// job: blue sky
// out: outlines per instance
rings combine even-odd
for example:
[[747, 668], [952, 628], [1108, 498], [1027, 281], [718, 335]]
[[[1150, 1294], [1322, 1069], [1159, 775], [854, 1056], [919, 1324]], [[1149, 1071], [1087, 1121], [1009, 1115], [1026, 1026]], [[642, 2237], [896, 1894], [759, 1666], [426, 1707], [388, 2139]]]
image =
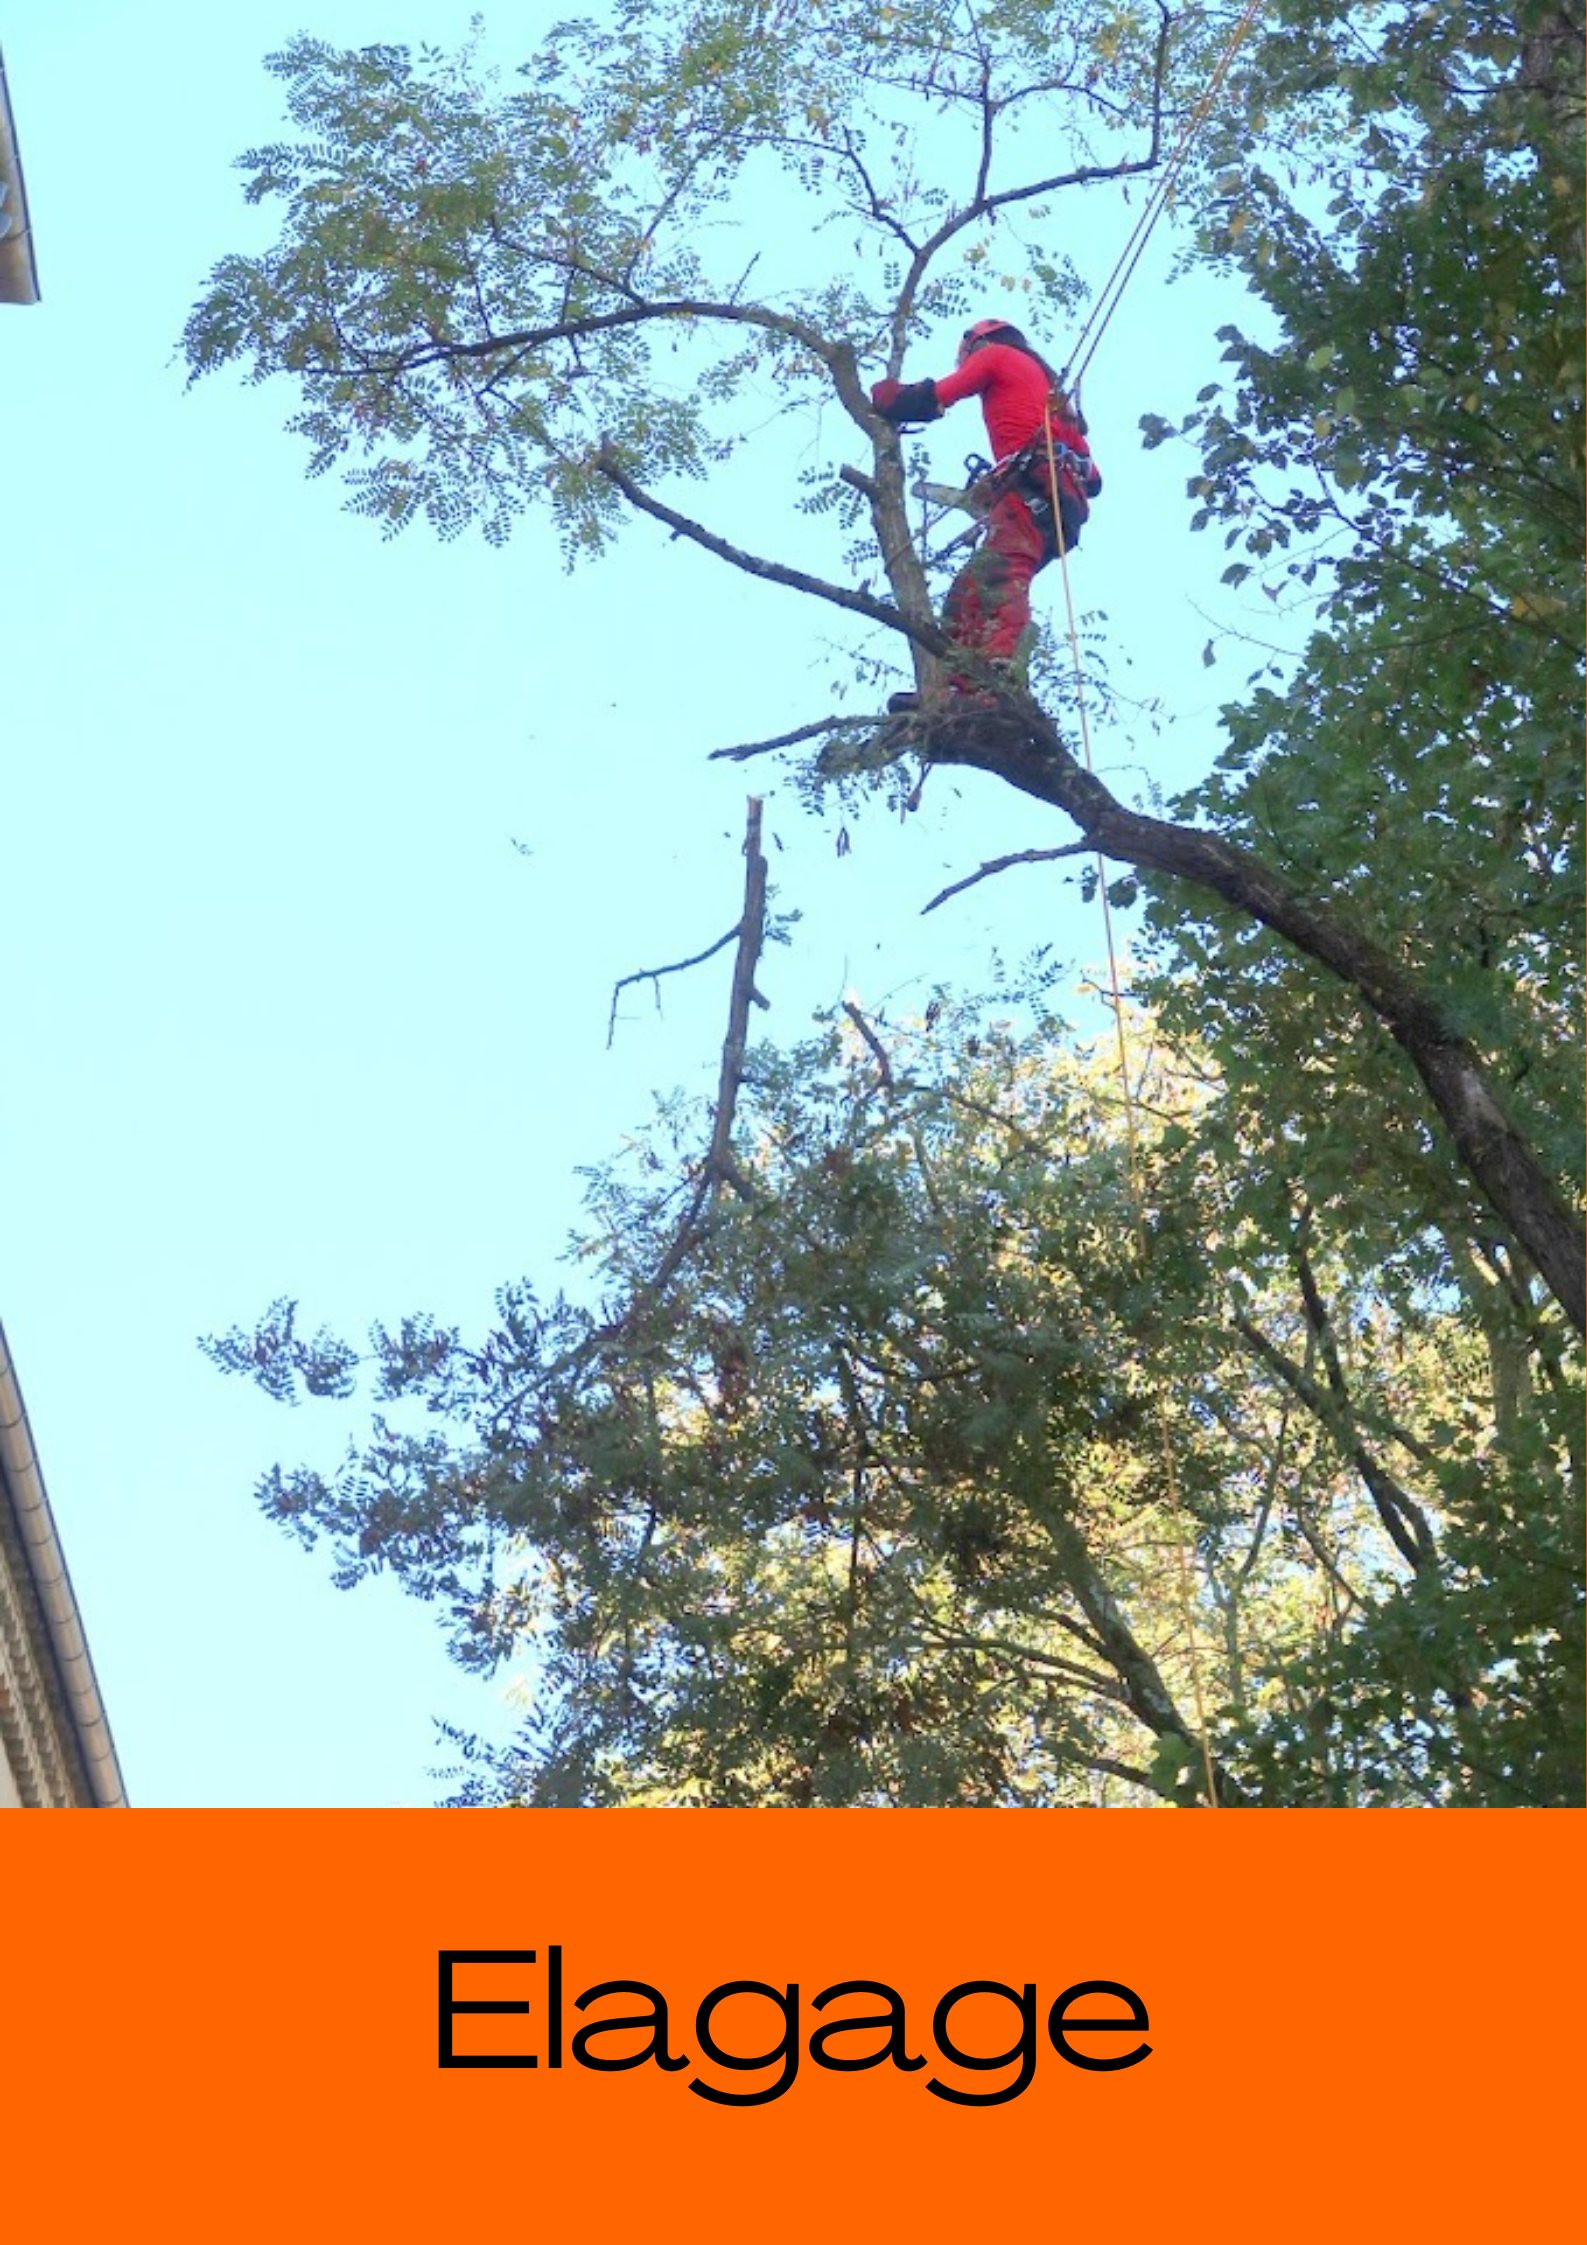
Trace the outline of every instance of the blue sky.
[[[0, 1110], [0, 1303], [132, 1797], [145, 1805], [356, 1805], [433, 1799], [434, 1718], [490, 1725], [492, 1691], [451, 1671], [430, 1617], [384, 1585], [345, 1596], [253, 1511], [250, 1488], [271, 1460], [334, 1457], [345, 1432], [223, 1382], [195, 1343], [287, 1294], [339, 1329], [423, 1307], [472, 1323], [506, 1277], [547, 1277], [579, 1202], [575, 1167], [603, 1157], [660, 1091], [714, 1080], [729, 961], [666, 985], [663, 1013], [632, 992], [613, 1052], [605, 1050], [609, 993], [619, 975], [702, 948], [737, 917], [746, 784], [765, 788], [778, 905], [804, 914], [792, 947], [769, 956], [762, 1033], [789, 1040], [844, 993], [904, 1016], [940, 981], [984, 988], [992, 961], [1051, 941], [1083, 971], [1097, 962], [1101, 929], [1054, 872], [1011, 873], [922, 922], [920, 905], [989, 855], [1069, 838], [1056, 818], [983, 780], [936, 777], [916, 818], [862, 817], [844, 857], [777, 768], [709, 763], [711, 746], [777, 733], [826, 709], [826, 620], [793, 595], [737, 578], [640, 523], [614, 557], [567, 577], [548, 529], [529, 521], [505, 551], [411, 532], [391, 544], [343, 512], [333, 480], [306, 483], [288, 395], [220, 379], [187, 393], [175, 345], [215, 257], [258, 238], [232, 159], [281, 125], [262, 57], [303, 25], [342, 43], [460, 36], [470, 10], [443, 0], [238, 0], [222, 11], [179, 0], [24, 0], [7, 13], [5, 52], [37, 243], [43, 303], [0, 310], [5, 586], [0, 618], [6, 873], [0, 892], [8, 1092]], [[1138, 414], [1182, 410], [1214, 371], [1227, 298], [1205, 279], [1169, 288], [1166, 237], [1139, 271], [1086, 386], [1107, 489], [1075, 568], [1080, 601], [1107, 613], [1121, 684], [1168, 707], [1161, 736], [1097, 739], [1098, 762], [1124, 794], [1186, 782], [1217, 752], [1216, 706], [1252, 665], [1202, 668], [1222, 549], [1185, 533], [1184, 455], [1139, 450]], [[1097, 196], [1081, 261], [1102, 281], [1133, 214]], [[980, 434], [968, 407], [932, 435], [931, 456], [950, 475]], [[560, 8], [490, 18], [496, 48], [529, 47]], [[754, 500], [769, 548], [796, 494], [769, 476]]]

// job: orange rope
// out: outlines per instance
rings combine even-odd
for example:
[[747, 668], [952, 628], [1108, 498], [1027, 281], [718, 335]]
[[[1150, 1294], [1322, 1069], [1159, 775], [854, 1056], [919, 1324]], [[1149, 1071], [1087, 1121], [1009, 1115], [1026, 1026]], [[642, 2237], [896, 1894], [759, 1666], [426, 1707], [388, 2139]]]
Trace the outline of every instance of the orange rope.
[[[1216, 1774], [1209, 1741], [1200, 1656], [1194, 1624], [1186, 1530], [1162, 1384], [1154, 1377], [1159, 1436], [1175, 1534], [1179, 1603], [1190, 1668], [1196, 1723], [1209, 1807], [1219, 1808]], [[1127, 1172], [1140, 1256], [1144, 1265], [1148, 1247], [1144, 1200], [1139, 1175], [1138, 1136], [1122, 1010], [1122, 995], [1103, 856], [1099, 850], [1095, 858], [1108, 961], [1110, 1000], [1114, 1018], [1126, 1132]], [[1057, 544], [1075, 673], [1081, 739], [1087, 772], [1094, 772], [1083, 670], [1062, 520], [1057, 469], [1050, 418], [1044, 422]]]
[[[1249, 1], [1131, 235], [1078, 336], [1061, 386], [1077, 388], [1124, 293], [1243, 41], [1259, 12], [1261, 0]], [[1200, 1657], [1194, 1625], [1187, 1537], [1162, 1384], [1154, 1380], [1161, 1451], [1175, 1532], [1179, 1602], [1190, 1667], [1197, 1728], [1209, 1807], [1220, 1806], [1208, 1732]], [[1104, 861], [1099, 850], [1097, 866], [1126, 1130], [1127, 1170], [1139, 1249], [1144, 1263], [1148, 1245], [1138, 1159], [1138, 1138], [1123, 1018], [1121, 990]], [[1061, 516], [1060, 493], [1050, 418], [1044, 421], [1055, 526], [1077, 690], [1077, 707], [1086, 769], [1094, 772], [1081, 654]]]

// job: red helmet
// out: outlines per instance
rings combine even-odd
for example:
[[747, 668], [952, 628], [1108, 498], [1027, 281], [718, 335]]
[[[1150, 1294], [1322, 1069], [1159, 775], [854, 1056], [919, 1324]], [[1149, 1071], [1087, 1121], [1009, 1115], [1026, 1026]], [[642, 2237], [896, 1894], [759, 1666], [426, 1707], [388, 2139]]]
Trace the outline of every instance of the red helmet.
[[988, 318], [976, 322], [966, 330], [961, 340], [964, 344], [985, 340], [996, 334], [1012, 331], [1010, 322], [997, 318]]
[[973, 324], [962, 335], [958, 351], [958, 358], [960, 365], [970, 353], [982, 345], [1000, 337], [1023, 346], [1024, 339], [1019, 330], [1006, 320], [988, 317]]

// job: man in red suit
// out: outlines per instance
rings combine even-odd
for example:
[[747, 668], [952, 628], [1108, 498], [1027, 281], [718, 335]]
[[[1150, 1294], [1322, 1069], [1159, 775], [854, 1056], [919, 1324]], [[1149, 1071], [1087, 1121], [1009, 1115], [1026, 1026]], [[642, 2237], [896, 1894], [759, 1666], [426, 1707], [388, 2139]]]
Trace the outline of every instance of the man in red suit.
[[[878, 382], [870, 391], [873, 408], [897, 428], [931, 421], [966, 396], [980, 396], [998, 484], [980, 547], [948, 592], [943, 621], [952, 640], [990, 661], [1011, 663], [1031, 619], [1030, 586], [1035, 574], [1060, 551], [1073, 551], [1101, 483], [1083, 428], [1050, 367], [1010, 323], [988, 318], [973, 325], [962, 339], [955, 372], [940, 380]], [[918, 706], [915, 695], [898, 695], [890, 706], [906, 710]], [[955, 677], [949, 687], [966, 692], [971, 682]]]

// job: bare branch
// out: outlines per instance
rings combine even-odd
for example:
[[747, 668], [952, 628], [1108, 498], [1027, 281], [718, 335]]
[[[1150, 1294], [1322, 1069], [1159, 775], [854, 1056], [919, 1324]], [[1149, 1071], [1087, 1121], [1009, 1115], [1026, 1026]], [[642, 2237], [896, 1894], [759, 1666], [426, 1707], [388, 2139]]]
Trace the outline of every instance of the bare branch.
[[978, 98], [980, 113], [981, 149], [973, 202], [978, 205], [985, 203], [993, 154], [993, 137], [997, 106], [990, 93], [990, 66], [983, 47]]
[[433, 364], [488, 356], [502, 351], [528, 352], [562, 340], [573, 342], [618, 328], [667, 318], [720, 321], [759, 327], [799, 343], [830, 368], [843, 347], [833, 344], [806, 323], [761, 305], [691, 299], [650, 300], [638, 297], [625, 280], [567, 258], [544, 255], [541, 261], [593, 280], [629, 300], [614, 310], [573, 316], [569, 313], [547, 326], [503, 333], [468, 342], [441, 340], [426, 347], [378, 354], [366, 351], [344, 336], [339, 338], [353, 365], [315, 365], [311, 371], [387, 376], [415, 371]]
[[868, 217], [899, 240], [907, 251], [913, 253], [918, 245], [875, 186], [850, 129], [845, 126], [841, 143], [819, 140], [804, 135], [774, 134], [758, 136], [756, 144], [767, 148], [805, 151], [822, 161], [846, 163], [856, 175], [864, 192], [864, 203], [851, 203], [850, 209], [862, 217]]
[[746, 1050], [749, 1007], [752, 1002], [766, 1003], [755, 987], [755, 973], [763, 943], [768, 866], [761, 847], [762, 798], [749, 798], [744, 852], [747, 863], [745, 899], [733, 976], [728, 1032], [723, 1049], [716, 1106], [716, 1120], [706, 1166], [725, 1179], [737, 1172], [731, 1154], [731, 1134]]
[[922, 916], [981, 881], [1019, 864], [1045, 862], [1090, 853], [1090, 844], [1082, 842], [1053, 848], [1015, 852], [984, 863], [977, 871], [943, 889], [921, 908]]
[[843, 1011], [854, 1026], [877, 1062], [882, 1089], [890, 1093], [894, 1090], [894, 1077], [890, 1059], [883, 1045], [858, 1005], [850, 1000], [843, 1000]]
[[999, 192], [987, 192], [990, 163], [991, 115], [982, 96], [983, 148], [976, 192], [963, 210], [951, 214], [917, 250], [901, 286], [892, 324], [889, 374], [896, 375], [901, 367], [916, 294], [933, 257], [962, 230], [1002, 208], [1070, 187], [1124, 178], [1153, 170], [1161, 160], [1162, 108], [1171, 17], [1160, 4], [1161, 19], [1154, 73], [1150, 142], [1145, 156], [1111, 165], [1087, 166]]
[[885, 717], [879, 714], [873, 717], [835, 716], [811, 723], [767, 740], [724, 747], [709, 752], [710, 760], [742, 761], [808, 740], [827, 736], [842, 731], [875, 728], [885, 723]]
[[748, 798], [744, 853], [747, 861], [744, 906], [739, 926], [715, 950], [736, 935], [738, 943], [710, 1144], [683, 1215], [668, 1246], [650, 1277], [636, 1290], [620, 1321], [592, 1339], [599, 1341], [613, 1339], [644, 1308], [657, 1301], [685, 1260], [704, 1237], [712, 1203], [724, 1186], [749, 1199], [754, 1193], [731, 1151], [731, 1137], [744, 1064], [750, 1003], [767, 1003], [755, 989], [754, 977], [764, 938], [767, 864], [761, 849], [762, 798]]
[[740, 935], [740, 925], [736, 924], [711, 946], [687, 959], [653, 969], [638, 970], [619, 979], [613, 986], [608, 1028], [607, 1049], [611, 1049], [615, 1032], [618, 999], [622, 989], [644, 981], [657, 984], [662, 976], [685, 971], [710, 959]]
[[722, 538], [643, 491], [623, 470], [612, 447], [604, 443], [589, 462], [636, 508], [744, 572], [830, 602], [911, 637], [947, 645], [942, 635], [934, 630], [928, 634], [910, 625], [898, 610], [864, 593], [834, 585], [803, 572], [752, 554]]

